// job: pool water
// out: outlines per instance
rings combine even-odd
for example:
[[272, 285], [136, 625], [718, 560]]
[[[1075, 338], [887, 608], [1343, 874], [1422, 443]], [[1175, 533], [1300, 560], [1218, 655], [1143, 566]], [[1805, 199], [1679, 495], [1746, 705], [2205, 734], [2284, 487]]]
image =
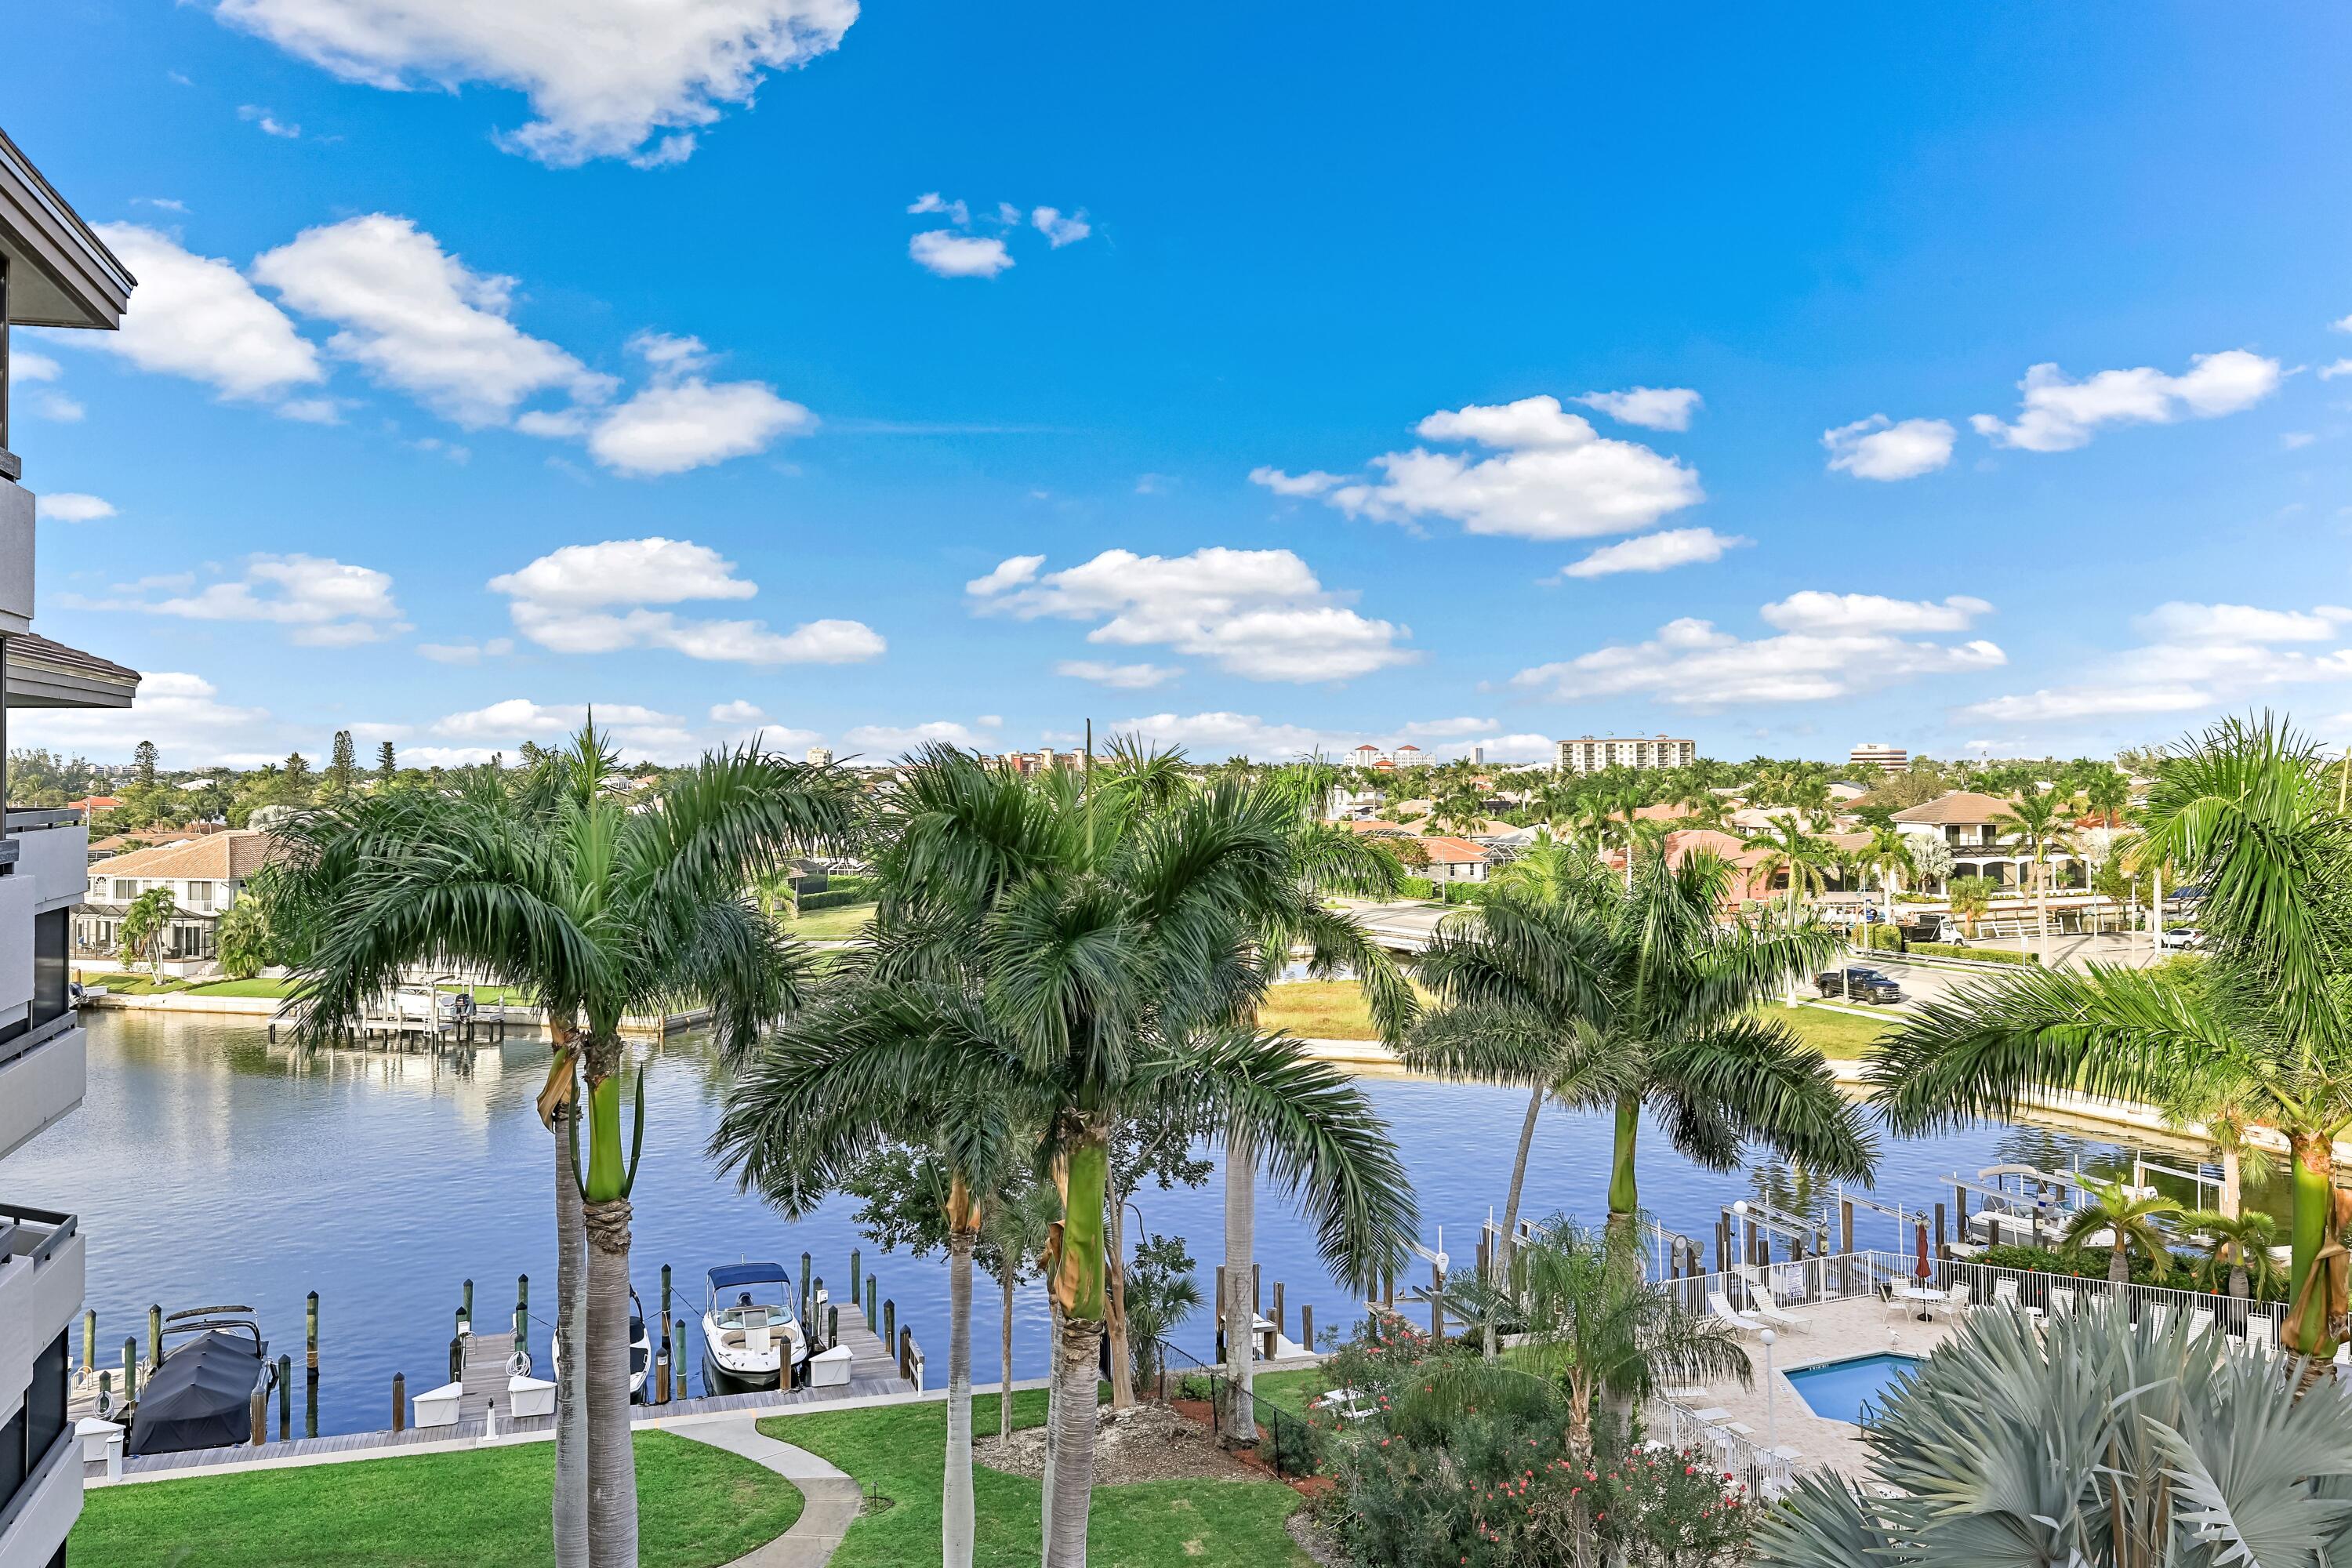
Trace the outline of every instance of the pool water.
[[1920, 1357], [1884, 1352], [1828, 1363], [1786, 1373], [1786, 1377], [1811, 1411], [1821, 1417], [1861, 1425], [1883, 1413], [1887, 1396], [1900, 1375], [1920, 1365]]

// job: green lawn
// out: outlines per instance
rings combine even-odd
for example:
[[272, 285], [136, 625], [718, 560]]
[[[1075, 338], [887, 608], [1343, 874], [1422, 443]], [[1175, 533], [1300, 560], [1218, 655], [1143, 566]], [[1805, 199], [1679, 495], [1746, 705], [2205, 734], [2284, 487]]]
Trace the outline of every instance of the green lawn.
[[293, 982], [282, 979], [257, 978], [217, 981], [187, 987], [187, 994], [210, 996], [282, 999], [290, 994]]
[[100, 986], [115, 994], [154, 994], [177, 991], [184, 988], [185, 983], [182, 978], [167, 976], [159, 981], [151, 974], [141, 973], [119, 972], [100, 974], [79, 976], [86, 986]]
[[[1360, 983], [1352, 980], [1290, 982], [1270, 986], [1258, 1015], [1262, 1028], [1283, 1029], [1304, 1038], [1372, 1040], [1380, 1036], [1370, 1018]], [[1416, 988], [1424, 1005], [1431, 1001], [1430, 993]]]
[[[554, 1447], [548, 1442], [509, 1447], [91, 1489], [68, 1544], [71, 1562], [84, 1568], [241, 1568], [262, 1563], [406, 1568], [516, 1568], [553, 1563], [549, 1531]], [[803, 1502], [796, 1488], [767, 1469], [709, 1446], [663, 1433], [637, 1433], [635, 1440], [640, 1502], [641, 1563], [647, 1568], [708, 1568], [725, 1563], [782, 1533], [798, 1517]]]
[[[1146, 1482], [1096, 1489], [1090, 1518], [1088, 1561], [1101, 1568], [1185, 1568], [1218, 1564], [1303, 1568], [1308, 1562], [1291, 1542], [1282, 1523], [1300, 1500], [1280, 1482], [1202, 1480]], [[942, 1403], [926, 1403], [763, 1419], [761, 1432], [823, 1456], [894, 1505], [855, 1524], [832, 1561], [833, 1568], [893, 1568], [938, 1557], [946, 1413]], [[1013, 1568], [1037, 1561], [1041, 1524], [1040, 1483], [986, 1468], [987, 1441], [997, 1430], [995, 1396], [974, 1398], [976, 1568]], [[1046, 1407], [1043, 1390], [1015, 1394], [1015, 1428], [1042, 1424]]]
[[808, 939], [832, 939], [861, 936], [874, 914], [876, 907], [873, 903], [860, 903], [815, 910], [787, 922], [786, 930], [793, 936]]
[[1760, 1010], [1765, 1016], [1789, 1024], [1799, 1035], [1828, 1058], [1835, 1060], [1858, 1060], [1865, 1055], [1867, 1047], [1895, 1022], [1892, 1015], [1885, 1018], [1863, 1017], [1814, 1006], [1790, 1007], [1774, 1004]]

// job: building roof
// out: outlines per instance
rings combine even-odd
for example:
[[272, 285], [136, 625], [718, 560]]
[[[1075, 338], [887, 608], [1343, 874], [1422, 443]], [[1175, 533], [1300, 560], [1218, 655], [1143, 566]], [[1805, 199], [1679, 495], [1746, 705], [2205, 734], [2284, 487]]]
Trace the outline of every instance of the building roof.
[[16, 324], [110, 329], [118, 325], [135, 279], [5, 132], [0, 132], [0, 247], [11, 262], [7, 310], [10, 320]]
[[1662, 802], [1635, 808], [1633, 814], [1636, 820], [1655, 821], [1671, 820], [1692, 815], [1692, 807], [1675, 802]]
[[121, 804], [120, 798], [112, 795], [93, 795], [68, 803], [68, 808], [92, 813], [113, 809]]
[[1409, 829], [1394, 822], [1373, 818], [1354, 819], [1343, 824], [1349, 830], [1359, 835], [1374, 835], [1408, 834]]
[[138, 671], [29, 632], [10, 637], [7, 641], [5, 701], [7, 707], [130, 708], [141, 679]]
[[1926, 803], [1893, 813], [1893, 820], [1898, 823], [1946, 826], [1984, 825], [2010, 813], [2015, 808], [2012, 801], [1972, 791], [1955, 791]]
[[279, 851], [279, 840], [267, 831], [230, 830], [180, 843], [163, 845], [118, 856], [102, 863], [104, 875], [162, 880], [240, 880], [250, 877]]
[[1491, 858], [1491, 851], [1486, 847], [1459, 837], [1448, 836], [1425, 836], [1420, 840], [1432, 864], [1468, 864], [1481, 862]]

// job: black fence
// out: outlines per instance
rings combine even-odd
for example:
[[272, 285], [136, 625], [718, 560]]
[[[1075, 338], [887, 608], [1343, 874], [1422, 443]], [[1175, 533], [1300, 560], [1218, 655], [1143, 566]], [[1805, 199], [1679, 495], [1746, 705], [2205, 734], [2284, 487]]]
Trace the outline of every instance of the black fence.
[[[1255, 1443], [1278, 1475], [1302, 1478], [1318, 1473], [1324, 1464], [1332, 1432], [1262, 1394], [1250, 1401], [1254, 1429], [1244, 1441]], [[1221, 1441], [1238, 1431], [1231, 1384], [1223, 1368], [1206, 1365], [1175, 1346], [1163, 1346], [1160, 1384], [1160, 1397], [1206, 1401], [1211, 1409], [1213, 1429]]]

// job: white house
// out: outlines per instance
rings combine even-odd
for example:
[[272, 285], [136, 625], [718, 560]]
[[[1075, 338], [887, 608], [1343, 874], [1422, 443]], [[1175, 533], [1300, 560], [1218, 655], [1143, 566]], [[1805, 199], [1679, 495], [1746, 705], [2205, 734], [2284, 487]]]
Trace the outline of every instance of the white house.
[[163, 939], [164, 968], [183, 974], [208, 965], [217, 953], [216, 928], [220, 915], [243, 895], [249, 880], [276, 852], [278, 840], [266, 831], [230, 830], [181, 842], [132, 851], [98, 862], [89, 868], [88, 893], [74, 913], [74, 949], [78, 958], [110, 957], [118, 950], [121, 921], [134, 899], [158, 886], [171, 889], [178, 911]]

